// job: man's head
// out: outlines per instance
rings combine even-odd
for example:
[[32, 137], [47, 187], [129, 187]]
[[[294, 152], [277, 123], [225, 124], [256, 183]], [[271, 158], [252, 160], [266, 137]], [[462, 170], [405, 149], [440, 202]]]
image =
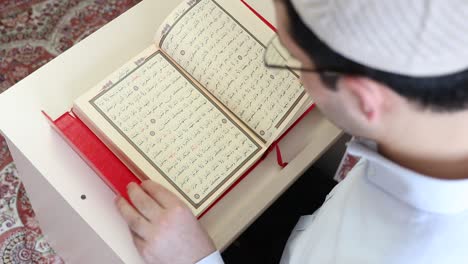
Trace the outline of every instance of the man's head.
[[[407, 133], [407, 129], [418, 130], [418, 126], [423, 129], [444, 117], [457, 116], [468, 111], [468, 43], [464, 54], [460, 54], [460, 58], [444, 57], [448, 52], [441, 54], [425, 54], [433, 45], [435, 53], [439, 52], [441, 45], [445, 50], [458, 45], [447, 44], [443, 32], [435, 34], [425, 27], [431, 26], [435, 19], [430, 3], [438, 1], [425, 1], [428, 6], [420, 6], [420, 13], [416, 9], [414, 16], [422, 16], [420, 20], [404, 22], [407, 17], [398, 17], [398, 12], [391, 10], [392, 4], [371, 0], [352, 1], [288, 0], [276, 0], [278, 27], [278, 33], [282, 42], [302, 64], [304, 68], [340, 68], [343, 73], [335, 81], [317, 74], [302, 72], [302, 78], [304, 85], [326, 116], [353, 135], [368, 137], [378, 141], [386, 137], [396, 138]], [[368, 20], [359, 18], [367, 15], [374, 10], [382, 10], [371, 5], [388, 5], [388, 14], [370, 15]], [[384, 17], [397, 14], [395, 24], [379, 27], [383, 21], [387, 22], [392, 20]], [[350, 8], [345, 13], [347, 18], [336, 17], [341, 12], [333, 12], [333, 8]], [[376, 22], [374, 29], [380, 32], [371, 32], [372, 25], [363, 25], [358, 23], [372, 23], [372, 19], [382, 17], [382, 21]], [[350, 43], [343, 40], [343, 35], [358, 40]], [[457, 25], [450, 25], [454, 28], [445, 28], [446, 31], [457, 31]], [[358, 47], [357, 43], [365, 38], [369, 41]], [[312, 28], [317, 23], [318, 34]], [[350, 27], [343, 29], [337, 29], [333, 27]], [[348, 34], [339, 35], [340, 30]], [[381, 53], [375, 53], [376, 49], [381, 49]], [[420, 43], [423, 51], [418, 49]], [[412, 36], [415, 32], [421, 35]], [[354, 24], [346, 25], [347, 21]], [[465, 23], [461, 18], [460, 23]], [[431, 58], [435, 61], [432, 65]], [[440, 63], [436, 63], [440, 57]]]

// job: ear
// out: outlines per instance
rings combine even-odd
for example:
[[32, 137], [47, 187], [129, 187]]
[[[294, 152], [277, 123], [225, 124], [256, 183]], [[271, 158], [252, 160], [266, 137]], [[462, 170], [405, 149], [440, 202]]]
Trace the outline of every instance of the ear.
[[377, 82], [371, 79], [364, 77], [357, 77], [347, 76], [342, 79], [342, 84], [345, 89], [349, 91], [351, 95], [355, 97], [360, 107], [360, 111], [365, 118], [370, 122], [374, 122], [382, 117], [385, 107], [384, 101], [386, 88], [384, 85]]

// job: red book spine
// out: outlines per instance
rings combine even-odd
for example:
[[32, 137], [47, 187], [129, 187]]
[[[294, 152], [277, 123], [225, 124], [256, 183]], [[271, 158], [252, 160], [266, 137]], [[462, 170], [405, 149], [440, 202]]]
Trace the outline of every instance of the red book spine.
[[113, 152], [78, 118], [74, 117], [71, 113], [67, 112], [56, 120], [52, 120], [44, 111], [43, 113], [51, 122], [52, 126], [80, 156], [100, 177], [115, 193], [129, 200], [126, 189], [127, 185], [132, 182], [142, 183]]

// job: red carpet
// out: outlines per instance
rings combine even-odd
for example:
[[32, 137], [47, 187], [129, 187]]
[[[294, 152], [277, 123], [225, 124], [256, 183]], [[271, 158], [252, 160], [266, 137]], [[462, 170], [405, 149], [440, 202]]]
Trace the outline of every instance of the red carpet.
[[[23, 0], [0, 0], [0, 93], [4, 91], [40, 67], [137, 3], [139, 0]], [[0, 263], [13, 264], [39, 263], [43, 264], [63, 262], [50, 247], [42, 234], [23, 186], [17, 177], [17, 172], [3, 137], [0, 136]]]

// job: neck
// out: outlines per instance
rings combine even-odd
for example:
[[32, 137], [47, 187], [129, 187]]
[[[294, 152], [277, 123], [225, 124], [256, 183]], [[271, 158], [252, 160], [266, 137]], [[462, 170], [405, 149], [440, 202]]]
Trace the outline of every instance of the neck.
[[395, 133], [395, 137], [389, 136], [385, 140], [377, 140], [379, 147], [379, 152], [387, 158], [402, 166], [422, 174], [432, 177], [442, 179], [468, 179], [468, 126], [466, 120], [468, 120], [468, 114], [465, 112], [456, 115], [450, 114], [440, 114], [440, 118], [434, 118], [434, 116], [425, 120], [422, 118], [417, 121], [408, 122], [405, 130], [400, 133]]

